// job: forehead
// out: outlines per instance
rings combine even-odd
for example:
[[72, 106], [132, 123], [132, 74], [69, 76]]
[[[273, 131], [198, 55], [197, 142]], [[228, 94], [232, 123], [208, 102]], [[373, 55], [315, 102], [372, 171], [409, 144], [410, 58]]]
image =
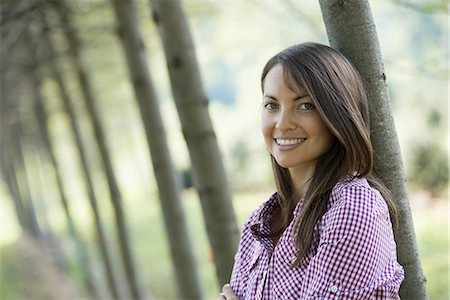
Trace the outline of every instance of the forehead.
[[303, 86], [294, 80], [288, 70], [285, 70], [281, 64], [277, 64], [270, 69], [266, 76], [264, 80], [264, 92], [268, 92], [270, 90], [278, 89], [283, 88], [288, 90], [293, 93], [298, 94], [302, 94], [306, 92]]

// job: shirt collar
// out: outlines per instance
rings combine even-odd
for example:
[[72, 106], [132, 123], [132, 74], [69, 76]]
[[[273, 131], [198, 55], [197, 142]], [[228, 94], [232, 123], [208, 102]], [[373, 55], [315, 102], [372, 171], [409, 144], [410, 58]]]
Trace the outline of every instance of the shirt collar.
[[[268, 235], [271, 231], [271, 226], [270, 226], [273, 215], [276, 209], [280, 207], [279, 201], [277, 193], [273, 193], [271, 197], [258, 208], [253, 215], [252, 219], [250, 222], [250, 231], [253, 237], [257, 240], [271, 253], [274, 247], [271, 238], [262, 237], [261, 235]], [[293, 219], [296, 219], [300, 211], [304, 201], [304, 197], [302, 197], [296, 206], [293, 212]]]
[[270, 224], [274, 211], [280, 206], [278, 201], [278, 197], [277, 193], [275, 193], [256, 210], [250, 223], [250, 227], [252, 235], [259, 240], [261, 234], [266, 234], [270, 233]]

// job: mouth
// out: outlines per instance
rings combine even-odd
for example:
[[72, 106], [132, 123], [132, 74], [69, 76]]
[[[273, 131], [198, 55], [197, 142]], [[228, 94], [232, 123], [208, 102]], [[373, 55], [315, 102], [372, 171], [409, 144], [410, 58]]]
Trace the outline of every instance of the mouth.
[[274, 138], [274, 142], [275, 141], [277, 145], [282, 146], [291, 146], [298, 145], [302, 143], [307, 139], [305, 138], [292, 138], [288, 139], [280, 138]]

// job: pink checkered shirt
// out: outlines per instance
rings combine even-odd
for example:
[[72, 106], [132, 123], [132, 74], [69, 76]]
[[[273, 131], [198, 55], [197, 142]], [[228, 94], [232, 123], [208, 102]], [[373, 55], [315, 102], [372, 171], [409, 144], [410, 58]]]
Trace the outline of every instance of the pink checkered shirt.
[[[396, 259], [396, 246], [393, 236], [392, 227], [387, 206], [379, 192], [369, 186], [366, 179], [341, 180], [333, 189], [330, 197], [327, 211], [317, 225], [313, 246], [309, 254], [298, 266], [292, 269], [291, 265], [295, 258], [296, 249], [293, 242], [293, 220], [283, 233], [275, 248], [271, 239], [258, 237], [258, 233], [270, 233], [270, 219], [278, 205], [276, 193], [253, 213], [245, 223], [235, 261], [230, 285], [239, 299], [285, 300], [304, 299], [399, 299], [398, 292], [400, 285], [404, 278], [404, 271]], [[301, 198], [294, 211], [294, 219], [298, 214], [303, 203]]]

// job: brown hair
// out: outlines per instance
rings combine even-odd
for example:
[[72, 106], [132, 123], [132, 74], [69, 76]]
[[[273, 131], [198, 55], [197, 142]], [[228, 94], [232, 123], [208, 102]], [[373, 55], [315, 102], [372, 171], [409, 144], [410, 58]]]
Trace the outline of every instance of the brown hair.
[[[384, 185], [372, 175], [373, 161], [373, 155], [369, 129], [369, 119], [367, 99], [361, 78], [353, 65], [339, 52], [327, 46], [316, 43], [302, 43], [288, 48], [277, 54], [268, 61], [263, 70], [261, 81], [263, 90], [266, 75], [274, 66], [280, 64], [283, 69], [286, 84], [294, 91], [302, 87], [311, 98], [320, 115], [335, 138], [330, 150], [319, 159], [305, 195], [303, 206], [298, 217], [294, 220], [295, 244], [298, 249], [297, 258], [292, 265], [297, 266], [308, 254], [312, 249], [316, 225], [326, 211], [331, 191], [338, 181], [346, 177], [363, 177], [382, 194], [388, 206], [394, 227], [397, 223], [397, 211], [390, 193]], [[282, 233], [292, 220], [293, 216], [293, 211], [300, 197], [299, 192], [295, 190], [289, 170], [280, 166], [271, 156], [272, 164], [282, 216], [282, 223], [278, 228], [274, 228], [269, 236], [276, 236]]]

